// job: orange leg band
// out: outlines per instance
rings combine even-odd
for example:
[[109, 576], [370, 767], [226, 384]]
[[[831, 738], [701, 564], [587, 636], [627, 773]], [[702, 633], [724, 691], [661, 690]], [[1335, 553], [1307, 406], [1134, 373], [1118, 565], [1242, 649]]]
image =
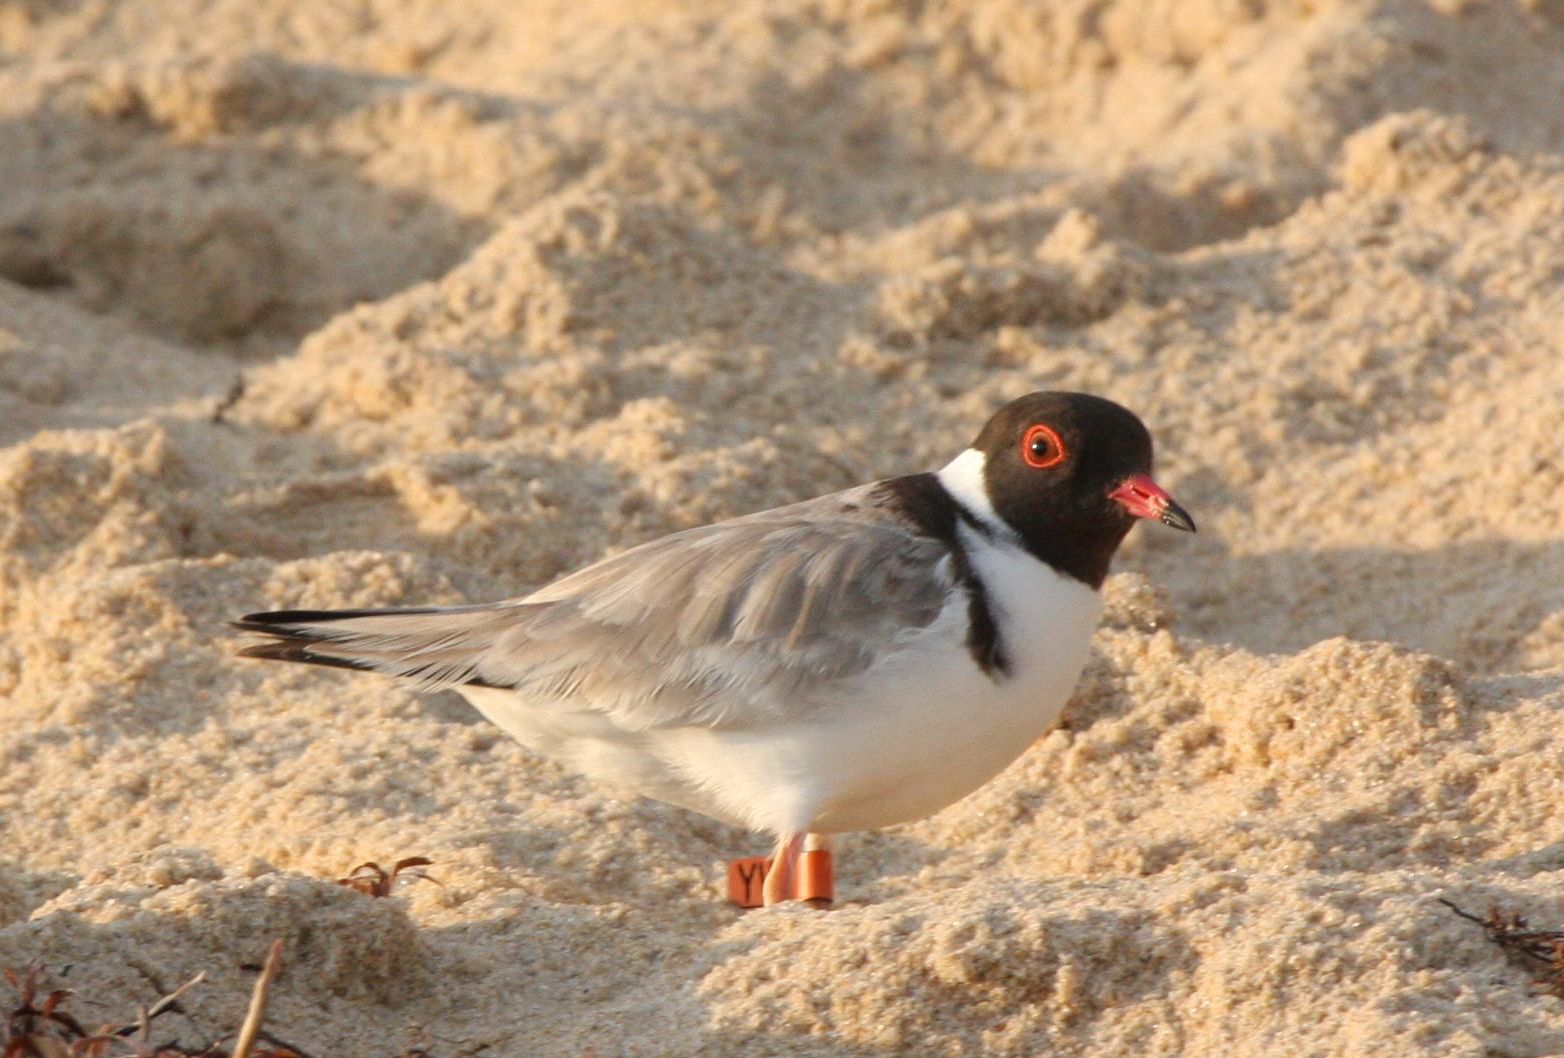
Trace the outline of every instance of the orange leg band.
[[749, 857], [732, 861], [728, 864], [727, 877], [728, 900], [739, 907], [747, 909], [763, 906], [763, 883], [771, 863], [770, 857]]
[[829, 905], [834, 899], [834, 869], [833, 858], [831, 849], [805, 850], [800, 856], [797, 874], [794, 882], [792, 899], [815, 903], [819, 905]]
[[[815, 849], [802, 852], [799, 857], [796, 877], [792, 880], [789, 899], [806, 901], [822, 906], [834, 901], [834, 864], [831, 849]], [[763, 906], [763, 884], [772, 864], [771, 857], [750, 857], [730, 861], [727, 871], [727, 897], [729, 902], [741, 908], [749, 909]]]

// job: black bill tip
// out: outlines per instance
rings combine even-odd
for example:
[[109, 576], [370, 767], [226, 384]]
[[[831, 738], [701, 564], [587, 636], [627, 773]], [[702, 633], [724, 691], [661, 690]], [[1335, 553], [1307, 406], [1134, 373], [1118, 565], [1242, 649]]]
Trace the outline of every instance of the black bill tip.
[[1166, 505], [1158, 514], [1158, 520], [1164, 525], [1183, 531], [1196, 533], [1196, 525], [1193, 519], [1181, 505], [1169, 499]]

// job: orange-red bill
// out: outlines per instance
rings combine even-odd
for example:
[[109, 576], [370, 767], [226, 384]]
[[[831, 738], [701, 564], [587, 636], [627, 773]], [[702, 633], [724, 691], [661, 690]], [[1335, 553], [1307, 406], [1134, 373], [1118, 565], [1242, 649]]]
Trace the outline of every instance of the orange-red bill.
[[1176, 529], [1192, 532], [1196, 531], [1194, 520], [1177, 502], [1148, 475], [1136, 474], [1126, 479], [1109, 494], [1110, 498], [1119, 504], [1134, 517], [1155, 520]]

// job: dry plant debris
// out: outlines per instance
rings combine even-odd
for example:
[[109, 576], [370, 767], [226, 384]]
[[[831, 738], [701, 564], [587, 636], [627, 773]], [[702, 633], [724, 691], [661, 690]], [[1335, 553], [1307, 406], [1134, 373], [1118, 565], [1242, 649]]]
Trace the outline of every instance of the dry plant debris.
[[[282, 940], [272, 943], [264, 967], [254, 986], [247, 1013], [231, 1051], [223, 1049], [224, 1036], [197, 1050], [188, 1050], [175, 1042], [154, 1045], [151, 1039], [151, 1023], [160, 1015], [177, 1008], [178, 998], [205, 979], [204, 971], [149, 1007], [142, 1007], [135, 1021], [118, 1025], [107, 1025], [90, 1034], [64, 1007], [74, 993], [65, 989], [54, 989], [41, 996], [44, 966], [35, 962], [22, 974], [6, 969], [3, 977], [18, 994], [17, 1006], [7, 1014], [0, 1046], [2, 1058], [313, 1058], [308, 1052], [284, 1042], [262, 1028], [270, 987], [280, 965]], [[398, 1058], [428, 1058], [427, 1053], [416, 1049]]]
[[[107, 1025], [90, 1034], [63, 1006], [73, 993], [65, 989], [52, 989], [40, 1002], [38, 997], [44, 972], [42, 965], [34, 962], [23, 975], [7, 969], [4, 978], [18, 994], [18, 1006], [7, 1015], [3, 1045], [3, 1058], [192, 1058], [229, 1058], [214, 1044], [198, 1052], [188, 1052], [172, 1046], [154, 1046], [150, 1040], [151, 1022], [160, 1015], [176, 1007], [178, 998], [205, 978], [201, 973], [150, 1007], [142, 1007], [135, 1022], [116, 1026]], [[250, 1058], [267, 1058], [259, 1053]]]
[[337, 884], [375, 898], [382, 898], [390, 895], [400, 878], [429, 881], [440, 884], [437, 880], [418, 869], [432, 864], [432, 860], [419, 856], [398, 860], [389, 872], [373, 861], [359, 865], [347, 876], [337, 880]]
[[1544, 965], [1544, 974], [1530, 982], [1535, 993], [1564, 999], [1564, 930], [1533, 930], [1519, 913], [1506, 913], [1496, 906], [1491, 908], [1485, 917], [1479, 917], [1462, 909], [1451, 901], [1440, 898], [1440, 902], [1459, 916], [1482, 927], [1487, 939], [1506, 951]]
[[40, 1000], [38, 996], [42, 967], [35, 963], [22, 975], [8, 969], [4, 971], [4, 978], [19, 995], [19, 1005], [7, 1015], [3, 1055], [7, 1058], [26, 1056], [49, 1058], [66, 1052], [67, 1044], [88, 1034], [62, 1006], [72, 993], [63, 989], [52, 990]]

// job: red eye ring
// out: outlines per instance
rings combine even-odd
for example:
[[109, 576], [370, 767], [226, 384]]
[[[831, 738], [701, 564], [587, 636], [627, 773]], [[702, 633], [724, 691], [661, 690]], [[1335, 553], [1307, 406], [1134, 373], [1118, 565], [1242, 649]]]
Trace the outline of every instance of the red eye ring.
[[[1036, 469], [1046, 469], [1062, 463], [1066, 457], [1066, 449], [1057, 432], [1047, 425], [1037, 424], [1028, 429], [1021, 444], [1021, 454], [1027, 465]], [[1046, 437], [1052, 449], [1041, 457], [1032, 450], [1038, 439]]]

